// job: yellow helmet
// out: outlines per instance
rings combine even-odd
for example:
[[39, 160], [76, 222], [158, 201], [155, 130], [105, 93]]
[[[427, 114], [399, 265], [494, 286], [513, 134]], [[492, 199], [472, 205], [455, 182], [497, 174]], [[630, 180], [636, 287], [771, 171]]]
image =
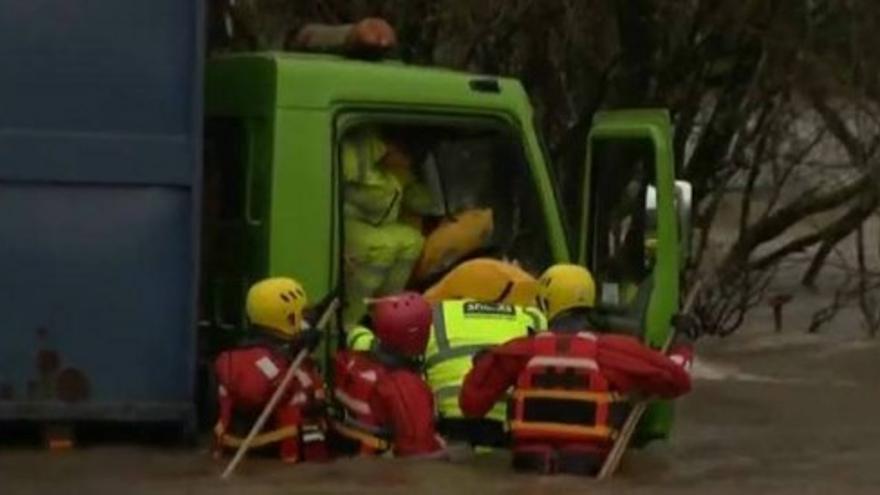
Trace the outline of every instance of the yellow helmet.
[[246, 309], [250, 323], [265, 328], [279, 337], [286, 339], [291, 339], [301, 330], [303, 322], [303, 312], [308, 303], [307, 295], [301, 284], [291, 278], [281, 277], [264, 279], [252, 285], [247, 294]]
[[514, 264], [491, 258], [476, 258], [459, 264], [436, 284], [426, 291], [424, 295], [432, 304], [448, 299], [471, 299], [482, 302], [493, 302], [524, 306], [534, 305], [538, 283], [533, 276]]
[[566, 310], [579, 307], [592, 307], [595, 303], [596, 292], [594, 279], [589, 271], [581, 266], [570, 264], [558, 264], [550, 267], [542, 274], [538, 282], [537, 298], [538, 306], [545, 314], [549, 320]]

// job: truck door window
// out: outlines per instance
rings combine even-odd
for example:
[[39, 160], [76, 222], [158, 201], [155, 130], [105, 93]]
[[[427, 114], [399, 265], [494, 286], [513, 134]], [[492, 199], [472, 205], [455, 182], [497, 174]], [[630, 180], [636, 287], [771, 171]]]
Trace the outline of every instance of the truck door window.
[[552, 263], [551, 253], [541, 205], [534, 182], [519, 144], [513, 137], [496, 132], [482, 132], [473, 134], [452, 135], [438, 140], [433, 147], [437, 171], [444, 188], [445, 206], [451, 214], [477, 209], [489, 209], [492, 213], [494, 229], [488, 245], [498, 256], [518, 260], [527, 271], [539, 273]]
[[609, 139], [595, 138], [592, 143], [590, 216], [589, 226], [591, 242], [591, 268], [600, 284], [600, 299], [605, 306], [632, 307], [636, 302], [639, 289], [644, 289], [652, 270], [654, 242], [651, 216], [647, 211], [646, 198], [649, 194], [649, 186], [654, 184], [654, 153], [651, 141], [635, 139]]
[[[456, 123], [452, 124], [365, 125], [350, 129], [342, 136], [340, 153], [343, 181], [343, 194], [349, 289], [372, 293], [399, 290], [399, 282], [387, 288], [388, 281], [400, 282], [393, 271], [401, 264], [392, 264], [390, 273], [379, 255], [385, 244], [409, 246], [413, 228], [421, 235], [423, 246], [408, 280], [409, 288], [424, 288], [463, 260], [479, 256], [516, 259], [525, 270], [538, 274], [553, 262], [540, 197], [517, 135], [493, 122]], [[388, 173], [397, 177], [403, 187], [398, 190], [388, 184]], [[371, 280], [367, 272], [373, 264], [383, 281]], [[377, 263], [367, 262], [373, 256]]]

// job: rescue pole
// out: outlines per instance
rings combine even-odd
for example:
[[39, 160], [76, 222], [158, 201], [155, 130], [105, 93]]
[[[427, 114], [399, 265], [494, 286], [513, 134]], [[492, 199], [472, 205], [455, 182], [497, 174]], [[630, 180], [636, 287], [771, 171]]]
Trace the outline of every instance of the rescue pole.
[[[617, 469], [636, 429], [650, 402], [650, 397], [640, 401], [634, 406], [622, 428], [597, 477], [600, 481], [611, 477]], [[690, 312], [698, 294], [704, 283], [704, 278], [700, 278], [694, 285], [687, 297], [681, 314], [686, 314]], [[666, 355], [677, 334], [678, 329], [674, 328], [660, 350]]]
[[[262, 429], [269, 416], [274, 410], [282, 396], [290, 384], [301, 363], [309, 353], [308, 347], [304, 347], [297, 355], [295, 359], [291, 364], [281, 383], [278, 387], [244, 440], [239, 447], [235, 455], [221, 475], [221, 479], [227, 479], [241, 461], [257, 433]], [[335, 311], [339, 303], [339, 298], [334, 298], [328, 306], [316, 325], [316, 329], [322, 329], [326, 324]]]

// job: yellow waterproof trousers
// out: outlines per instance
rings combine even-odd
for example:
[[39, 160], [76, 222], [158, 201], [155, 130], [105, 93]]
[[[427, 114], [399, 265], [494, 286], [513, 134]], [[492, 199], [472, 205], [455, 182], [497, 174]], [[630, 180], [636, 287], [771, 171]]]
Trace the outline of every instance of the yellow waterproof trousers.
[[365, 298], [392, 294], [403, 290], [420, 255], [424, 240], [420, 232], [411, 226], [395, 222], [377, 226], [350, 217], [345, 219], [345, 277], [346, 307], [343, 314], [345, 325], [356, 324], [366, 313]]

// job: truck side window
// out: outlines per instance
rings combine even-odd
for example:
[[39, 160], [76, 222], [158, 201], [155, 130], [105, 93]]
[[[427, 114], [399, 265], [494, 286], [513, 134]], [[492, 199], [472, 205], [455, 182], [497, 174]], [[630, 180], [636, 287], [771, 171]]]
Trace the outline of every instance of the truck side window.
[[591, 189], [589, 226], [591, 242], [591, 268], [600, 283], [600, 301], [609, 306], [633, 307], [637, 294], [652, 272], [653, 260], [653, 242], [646, 202], [649, 185], [653, 185], [654, 155], [650, 141], [633, 139], [600, 139], [593, 139], [592, 148]]

